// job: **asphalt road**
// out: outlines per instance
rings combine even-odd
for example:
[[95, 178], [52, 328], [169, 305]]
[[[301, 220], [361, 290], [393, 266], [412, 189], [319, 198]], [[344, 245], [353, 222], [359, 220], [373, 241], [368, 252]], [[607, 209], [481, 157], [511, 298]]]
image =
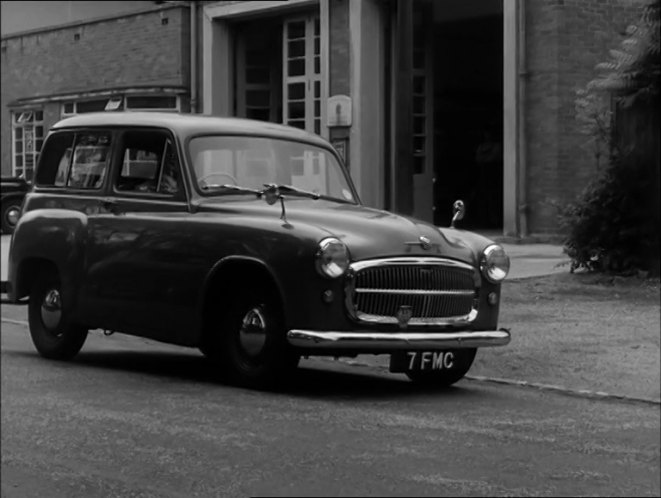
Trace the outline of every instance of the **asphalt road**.
[[47, 361], [35, 355], [24, 324], [25, 307], [4, 306], [1, 339], [2, 497], [211, 496], [368, 496], [545, 495], [660, 496], [659, 406], [611, 400], [584, 399], [551, 392], [465, 380], [444, 392], [417, 388], [403, 377], [327, 360], [306, 360], [290, 386], [278, 392], [258, 392], [226, 385], [216, 380], [205, 359], [198, 352], [126, 336], [92, 333], [80, 355], [71, 363]]

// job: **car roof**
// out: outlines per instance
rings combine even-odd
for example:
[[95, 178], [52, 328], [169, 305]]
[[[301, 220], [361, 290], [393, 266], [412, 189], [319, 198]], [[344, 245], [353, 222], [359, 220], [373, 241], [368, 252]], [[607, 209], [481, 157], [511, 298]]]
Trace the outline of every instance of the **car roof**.
[[187, 136], [204, 134], [230, 134], [264, 136], [313, 142], [328, 147], [329, 143], [319, 136], [300, 129], [269, 122], [231, 117], [222, 117], [197, 114], [190, 114], [159, 112], [97, 112], [83, 114], [61, 120], [51, 127], [52, 131], [67, 128], [92, 127], [164, 127], [176, 132]]

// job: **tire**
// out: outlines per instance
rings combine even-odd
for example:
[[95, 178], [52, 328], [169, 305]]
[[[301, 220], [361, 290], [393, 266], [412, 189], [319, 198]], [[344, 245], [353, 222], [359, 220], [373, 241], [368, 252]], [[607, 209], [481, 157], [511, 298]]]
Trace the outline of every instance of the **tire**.
[[15, 214], [16, 218], [19, 213], [20, 215], [21, 202], [14, 200], [9, 200], [2, 204], [2, 212], [1, 225], [2, 233], [7, 234], [13, 234], [16, 224], [13, 220]]
[[282, 310], [276, 297], [268, 291], [255, 289], [251, 291], [240, 290], [233, 296], [218, 314], [212, 316], [207, 333], [211, 339], [199, 348], [207, 357], [219, 366], [222, 371], [231, 381], [241, 385], [257, 388], [272, 388], [285, 379], [289, 373], [295, 369], [300, 358], [292, 349], [286, 340]]
[[60, 280], [55, 272], [45, 271], [38, 275], [31, 289], [28, 308], [28, 318], [30, 334], [34, 345], [40, 355], [48, 359], [68, 360], [74, 357], [81, 349], [88, 335], [88, 330], [82, 326], [72, 323], [70, 315], [70, 307], [63, 298]]
[[466, 349], [452, 350], [454, 357], [454, 367], [450, 370], [423, 371], [407, 372], [406, 374], [411, 380], [417, 384], [426, 386], [447, 387], [455, 383], [463, 378], [472, 366], [474, 359], [476, 355], [477, 349]]

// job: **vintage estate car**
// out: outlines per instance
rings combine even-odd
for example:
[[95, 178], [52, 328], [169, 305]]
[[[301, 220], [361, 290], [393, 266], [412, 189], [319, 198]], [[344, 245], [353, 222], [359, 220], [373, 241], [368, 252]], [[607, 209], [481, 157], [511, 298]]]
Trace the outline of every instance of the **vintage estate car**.
[[259, 388], [285, 378], [303, 356], [355, 356], [359, 354], [388, 354], [391, 372], [405, 373], [416, 382], [450, 385], [465, 376], [479, 347], [506, 345], [510, 340], [509, 330], [497, 328], [501, 283], [509, 271], [509, 259], [500, 246], [479, 235], [454, 228], [454, 220], [463, 217], [463, 205], [456, 204], [451, 228], [443, 228], [362, 205], [349, 176], [334, 148], [319, 136], [281, 125], [233, 118], [153, 113], [95, 113], [64, 119], [51, 128], [39, 158], [32, 190], [28, 193], [10, 245], [7, 291], [9, 302], [27, 302], [30, 334], [37, 351], [46, 358], [69, 359], [78, 353], [91, 329], [135, 335], [201, 350], [232, 381]]
[[31, 187], [23, 178], [17, 177], [0, 177], [0, 183], [1, 227], [2, 233], [7, 234], [13, 233], [14, 228], [20, 215], [21, 206], [26, 193]]

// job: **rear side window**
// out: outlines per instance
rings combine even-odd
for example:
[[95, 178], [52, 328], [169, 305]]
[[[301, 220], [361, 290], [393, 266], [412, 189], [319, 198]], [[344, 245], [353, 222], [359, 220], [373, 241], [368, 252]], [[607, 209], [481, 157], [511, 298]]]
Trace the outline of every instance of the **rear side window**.
[[63, 132], [49, 135], [41, 152], [35, 180], [36, 186], [64, 186], [66, 182], [72, 149], [74, 143], [75, 135], [73, 132]]
[[84, 132], [62, 132], [50, 136], [47, 141], [41, 154], [36, 181], [37, 186], [45, 186], [66, 187], [78, 189], [98, 189], [102, 187], [106, 171], [110, 160], [111, 144], [111, 133], [102, 131], [86, 131]]

